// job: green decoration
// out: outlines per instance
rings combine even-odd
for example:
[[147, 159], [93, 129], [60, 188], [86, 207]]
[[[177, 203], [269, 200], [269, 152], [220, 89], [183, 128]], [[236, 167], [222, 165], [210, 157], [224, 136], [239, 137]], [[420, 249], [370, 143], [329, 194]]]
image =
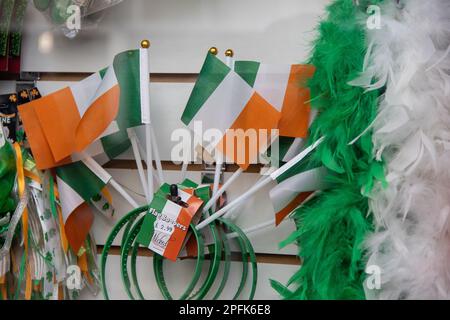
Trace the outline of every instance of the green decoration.
[[15, 6], [14, 15], [11, 22], [11, 43], [10, 54], [14, 57], [19, 57], [21, 50], [22, 34], [22, 30], [23, 22], [28, 2], [27, 0], [16, 0]]
[[[318, 29], [319, 33], [309, 63], [315, 66], [317, 70], [309, 85], [311, 90], [313, 107], [319, 110], [319, 115], [311, 128], [310, 145], [325, 136], [324, 140], [309, 160], [315, 165], [325, 165], [330, 172], [326, 179], [330, 182], [331, 188], [322, 192], [294, 213], [297, 229], [281, 246], [296, 242], [300, 248], [299, 255], [304, 265], [291, 279], [286, 288], [273, 280], [272, 286], [286, 299], [318, 300], [323, 299], [365, 299], [363, 287], [365, 263], [362, 244], [367, 234], [372, 228], [372, 220], [368, 213], [368, 200], [366, 196], [370, 191], [375, 180], [384, 181], [383, 165], [372, 158], [372, 137], [370, 132], [364, 135], [353, 144], [349, 144], [369, 127], [376, 115], [379, 92], [365, 92], [360, 88], [351, 86], [347, 83], [357, 77], [362, 70], [364, 57], [366, 52], [365, 32], [358, 21], [359, 17], [359, 9], [352, 0], [336, 0], [327, 7], [328, 17], [321, 22]], [[377, 0], [371, 3], [381, 2]]]
[[33, 0], [34, 5], [38, 10], [43, 11], [47, 10], [49, 8], [50, 4], [50, 0]]
[[72, 5], [73, 4], [72, 0], [54, 0], [51, 5], [50, 12], [53, 23], [60, 25], [64, 24], [70, 16], [68, 12], [68, 7]]
[[7, 50], [8, 48], [8, 39], [10, 24], [14, 8], [15, 0], [3, 0], [1, 4], [0, 11], [0, 56], [6, 57], [8, 52]]

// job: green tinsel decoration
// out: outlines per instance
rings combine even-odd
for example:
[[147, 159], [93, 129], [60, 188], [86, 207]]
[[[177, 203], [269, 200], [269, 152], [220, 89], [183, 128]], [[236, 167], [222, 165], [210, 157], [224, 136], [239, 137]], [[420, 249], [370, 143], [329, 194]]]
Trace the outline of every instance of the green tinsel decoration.
[[[301, 269], [292, 277], [287, 286], [296, 285], [291, 290], [276, 282], [272, 282], [273, 287], [286, 299], [322, 300], [365, 299], [363, 284], [365, 277], [365, 264], [362, 244], [367, 234], [372, 228], [372, 223], [369, 213], [367, 196], [376, 180], [384, 181], [384, 164], [374, 161], [372, 153], [372, 136], [370, 132], [364, 135], [353, 145], [348, 144], [367, 129], [374, 119], [378, 104], [379, 92], [365, 92], [360, 88], [349, 86], [348, 82], [357, 77], [362, 70], [366, 49], [365, 32], [358, 18], [360, 10], [351, 0], [337, 0], [327, 7], [328, 16], [319, 26], [319, 33], [309, 62], [318, 69], [309, 84], [311, 90], [313, 107], [319, 110], [319, 115], [311, 127], [310, 144], [325, 136], [324, 141], [316, 150], [309, 160], [316, 165], [323, 165], [329, 169], [328, 179], [331, 184], [331, 188], [323, 192], [294, 213], [297, 229], [281, 246], [296, 242], [300, 248], [299, 256], [303, 262]], [[382, 0], [376, 0], [371, 3], [378, 3]]]
[[11, 22], [11, 42], [10, 54], [15, 57], [19, 57], [21, 52], [22, 32], [22, 27], [26, 9], [28, 4], [28, 0], [16, 0], [13, 20]]
[[0, 13], [0, 56], [7, 56], [8, 38], [10, 23], [14, 7], [15, 0], [3, 0], [1, 4]]

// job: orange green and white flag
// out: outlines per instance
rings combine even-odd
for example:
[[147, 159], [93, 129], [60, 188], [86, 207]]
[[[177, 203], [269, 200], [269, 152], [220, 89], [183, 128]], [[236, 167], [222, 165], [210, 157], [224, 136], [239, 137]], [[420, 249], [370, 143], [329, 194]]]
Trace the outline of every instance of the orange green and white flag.
[[65, 166], [57, 167], [56, 172], [57, 184], [66, 237], [73, 251], [77, 254], [82, 253], [80, 250], [83, 246], [93, 224], [94, 216], [91, 207], [92, 206], [99, 210], [104, 215], [110, 217], [114, 216], [114, 210], [112, 206], [112, 199], [106, 187], [112, 177], [104, 174], [102, 176], [87, 164], [80, 161]]
[[313, 194], [317, 191], [323, 190], [328, 187], [325, 178], [327, 170], [323, 167], [320, 167], [302, 172], [288, 177], [287, 175], [283, 181], [280, 180], [278, 185], [273, 188], [270, 192], [270, 196], [276, 216], [276, 224], [278, 225], [292, 212], [304, 203]]
[[280, 136], [284, 137], [303, 138], [307, 137], [311, 114], [310, 101], [311, 97], [307, 82], [314, 75], [315, 69], [313, 65], [285, 65], [265, 64], [254, 61], [236, 61], [234, 67], [235, 72], [241, 76], [247, 83], [276, 109], [281, 112], [281, 117], [278, 127]]
[[326, 179], [327, 169], [323, 167], [317, 167], [310, 159], [313, 151], [322, 144], [325, 138], [321, 138], [313, 144], [303, 149], [300, 153], [287, 163], [270, 175], [270, 177], [277, 185], [271, 190], [270, 195], [276, 215], [277, 225], [294, 210], [307, 200], [312, 193], [326, 189], [329, 183]]
[[[182, 116], [182, 122], [195, 132], [195, 126], [197, 122], [201, 122], [203, 131], [215, 130], [223, 135], [216, 141], [203, 141], [203, 147], [211, 154], [214, 149], [220, 151], [228, 162], [233, 162], [239, 165], [244, 171], [251, 164], [258, 163], [258, 156], [265, 152], [272, 141], [274, 131], [278, 126], [281, 116], [281, 111], [275, 107], [265, 99], [256, 91], [238, 74], [213, 54], [208, 53], [198, 79]], [[247, 138], [249, 132], [256, 133], [252, 143]]]
[[148, 79], [148, 75], [141, 75], [141, 55], [140, 50], [132, 50], [121, 53], [115, 57], [112, 65], [80, 82], [34, 101], [19, 107], [19, 111], [34, 156], [39, 169], [46, 169], [78, 160], [77, 153], [86, 152], [91, 155], [90, 149], [94, 149], [93, 153], [101, 153], [104, 146], [99, 140], [103, 138], [134, 127], [150, 122], [148, 102], [141, 104], [142, 85], [148, 85], [148, 81], [141, 83], [141, 79]]

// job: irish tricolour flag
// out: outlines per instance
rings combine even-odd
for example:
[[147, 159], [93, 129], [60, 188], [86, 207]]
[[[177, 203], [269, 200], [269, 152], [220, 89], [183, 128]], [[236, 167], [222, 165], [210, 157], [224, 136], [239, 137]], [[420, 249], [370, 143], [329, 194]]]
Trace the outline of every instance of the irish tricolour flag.
[[312, 65], [282, 65], [264, 64], [253, 61], [236, 61], [234, 67], [235, 72], [241, 76], [248, 84], [275, 108], [282, 113], [278, 126], [280, 136], [286, 137], [301, 138], [307, 137], [310, 120], [310, 91], [307, 85], [307, 81], [313, 76], [315, 69]]
[[322, 143], [323, 139], [319, 140], [306, 148], [299, 154], [290, 161], [275, 172], [271, 174], [271, 179], [278, 184], [270, 191], [270, 196], [276, 215], [276, 220], [277, 226], [287, 216], [293, 211], [303, 204], [313, 193], [326, 189], [328, 187], [328, 183], [325, 178], [327, 174], [327, 169], [323, 167], [315, 167], [312, 162], [307, 160], [311, 153]]
[[[204, 132], [210, 129], [217, 130], [223, 135], [218, 141], [207, 141], [204, 146], [210, 153], [214, 148], [222, 153], [228, 161], [236, 163], [245, 170], [251, 163], [257, 163], [259, 154], [266, 151], [271, 140], [272, 130], [277, 128], [281, 115], [280, 110], [273, 106], [249, 85], [245, 80], [219, 59], [209, 52], [182, 117], [183, 123], [193, 129], [196, 122], [201, 122]], [[252, 144], [244, 136], [250, 137], [254, 132]], [[259, 133], [265, 133], [262, 138]]]
[[[123, 136], [126, 129], [149, 123], [150, 117], [148, 103], [142, 103], [145, 99], [141, 97], [141, 79], [148, 79], [148, 75], [141, 75], [140, 66], [142, 58], [139, 50], [133, 50], [124, 52], [116, 56], [112, 65], [80, 82], [22, 106], [19, 109], [33, 154], [35, 158], [39, 169], [46, 169], [70, 162], [78, 160], [77, 153], [86, 152], [92, 156], [101, 153], [112, 146], [106, 146], [102, 138], [117, 134]], [[148, 85], [148, 81], [142, 81], [142, 85]]]
[[78, 254], [84, 243], [90, 231], [94, 218], [91, 206], [95, 207], [105, 215], [108, 216], [113, 216], [112, 200], [106, 187], [111, 178], [110, 176], [94, 174], [94, 169], [89, 167], [89, 164], [78, 162], [57, 168], [56, 173], [59, 196], [67, 239], [73, 251]]

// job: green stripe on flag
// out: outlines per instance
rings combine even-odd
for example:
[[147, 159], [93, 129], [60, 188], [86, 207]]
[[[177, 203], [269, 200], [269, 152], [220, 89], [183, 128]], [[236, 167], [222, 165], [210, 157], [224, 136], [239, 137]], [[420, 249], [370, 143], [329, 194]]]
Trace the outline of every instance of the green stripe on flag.
[[294, 165], [288, 170], [283, 174], [279, 176], [276, 180], [278, 184], [294, 176], [307, 171], [312, 170], [317, 168], [318, 166], [317, 162], [314, 161], [314, 158], [312, 154], [310, 154]]
[[101, 141], [105, 153], [109, 159], [114, 159], [125, 152], [131, 147], [131, 143], [128, 136], [127, 131], [123, 130], [116, 133], [102, 138]]
[[[137, 238], [137, 242], [144, 246], [148, 248], [152, 239], [154, 232], [154, 224], [157, 218], [154, 214], [148, 213], [145, 218], [142, 226]], [[158, 213], [162, 213], [163, 210], [168, 200], [158, 194], [156, 194], [153, 200], [150, 205], [150, 208], [154, 209]]]
[[185, 125], [189, 125], [204, 104], [225, 78], [231, 70], [231, 69], [215, 56], [210, 53], [208, 53], [198, 79], [190, 97], [181, 119]]
[[114, 69], [120, 88], [120, 96], [119, 113], [116, 120], [121, 131], [122, 130], [135, 127], [142, 125], [141, 116], [140, 85], [140, 54], [139, 50], [131, 50], [118, 54], [115, 58], [113, 64]]
[[235, 64], [234, 69], [237, 74], [238, 74], [252, 87], [254, 86], [259, 68], [260, 68], [260, 64], [259, 62], [251, 61], [236, 61]]
[[165, 185], [164, 183], [156, 193], [157, 194], [163, 197], [170, 194], [170, 191], [171, 185], [170, 185], [166, 183]]
[[61, 179], [75, 191], [82, 199], [89, 203], [93, 197], [99, 194], [104, 187], [105, 187], [105, 183], [96, 176], [85, 164], [81, 162], [77, 162], [66, 166], [58, 167], [56, 170], [57, 176]]
[[273, 161], [276, 161], [279, 166], [283, 165], [283, 160], [294, 142], [295, 142], [296, 138], [286, 137], [279, 136], [278, 139], [279, 146], [278, 154], [272, 154], [273, 149], [274, 148], [270, 147], [267, 153]]
[[195, 195], [202, 200], [205, 204], [210, 200], [211, 196], [211, 189], [209, 186], [206, 186], [202, 187], [196, 188]]
[[287, 137], [279, 137], [279, 161], [282, 162], [282, 161], [285, 157], [287, 153], [296, 139], [295, 138]]
[[[128, 136], [127, 131], [120, 126], [120, 119], [122, 118], [119, 109], [119, 114], [117, 120], [119, 127], [121, 131], [111, 135], [101, 138], [101, 142], [105, 153], [109, 159], [114, 159], [125, 152], [131, 147], [131, 143]], [[99, 71], [99, 76], [103, 79], [108, 69], [109, 68], [105, 68]], [[123, 91], [126, 91], [126, 88], [124, 88]], [[119, 86], [120, 88], [120, 81]], [[125, 76], [122, 77], [125, 78]], [[122, 89], [121, 90], [122, 95]]]
[[181, 183], [181, 187], [182, 189], [187, 188], [189, 188], [194, 189], [198, 187], [198, 185], [194, 182], [192, 180], [186, 179]]
[[101, 70], [100, 69], [99, 74], [100, 76], [102, 80], [103, 80], [106, 73], [108, 69], [109, 68], [105, 68]]

